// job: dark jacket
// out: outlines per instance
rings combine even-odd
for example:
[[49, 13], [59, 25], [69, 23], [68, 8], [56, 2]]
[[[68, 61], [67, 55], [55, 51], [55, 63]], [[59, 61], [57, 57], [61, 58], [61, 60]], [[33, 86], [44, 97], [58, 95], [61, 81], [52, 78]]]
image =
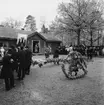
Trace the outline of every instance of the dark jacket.
[[13, 74], [11, 66], [12, 65], [11, 60], [11, 56], [7, 55], [5, 55], [2, 60], [2, 65], [1, 74], [1, 78], [10, 78], [12, 75]]
[[54, 53], [53, 58], [58, 58], [59, 56], [59, 52], [57, 48]]
[[14, 50], [12, 50], [11, 53], [11, 57], [13, 60], [12, 66], [13, 70], [17, 69], [18, 67], [18, 52], [17, 52]]
[[27, 67], [29, 65], [31, 65], [32, 57], [32, 53], [28, 48], [25, 52], [25, 59]]
[[18, 58], [19, 66], [22, 68], [26, 67], [25, 66], [25, 52], [22, 50], [21, 49], [18, 53]]

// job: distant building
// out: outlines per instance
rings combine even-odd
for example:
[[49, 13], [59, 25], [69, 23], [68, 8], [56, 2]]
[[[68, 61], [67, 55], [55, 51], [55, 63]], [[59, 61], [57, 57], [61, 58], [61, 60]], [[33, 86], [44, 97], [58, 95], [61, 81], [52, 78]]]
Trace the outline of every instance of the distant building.
[[[45, 47], [50, 46], [53, 53], [55, 49], [55, 48], [60, 45], [61, 41], [55, 37], [55, 36], [50, 33], [42, 33], [34, 32], [34, 33], [30, 31], [21, 30], [17, 29], [9, 28], [1, 26], [0, 27], [0, 47], [3, 46], [7, 48], [12, 45], [16, 46], [17, 44], [18, 43], [24, 41], [22, 42], [26, 41], [26, 43], [30, 48], [33, 53], [37, 53], [40, 54], [38, 53], [44, 54], [44, 51]], [[38, 48], [38, 52], [37, 50]]]
[[32, 33], [33, 32], [23, 30], [15, 29], [6, 27], [0, 26], [0, 48], [1, 46], [8, 47], [12, 45], [16, 45], [17, 43], [17, 39], [19, 34], [21, 34], [28, 35]]

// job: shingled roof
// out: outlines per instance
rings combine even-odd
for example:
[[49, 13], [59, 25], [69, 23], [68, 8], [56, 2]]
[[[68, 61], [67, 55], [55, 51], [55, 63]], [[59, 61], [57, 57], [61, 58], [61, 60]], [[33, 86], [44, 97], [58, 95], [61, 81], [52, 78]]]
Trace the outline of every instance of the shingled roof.
[[33, 32], [27, 31], [16, 29], [11, 28], [7, 27], [1, 27], [0, 25], [0, 38], [4, 38], [17, 39], [18, 33], [25, 34], [29, 35], [30, 34]]
[[61, 41], [61, 40], [57, 38], [54, 34], [49, 32], [50, 33], [39, 33], [48, 41]]
[[39, 36], [43, 39], [47, 41], [53, 42], [58, 41], [56, 42], [61, 42], [61, 40], [57, 38], [54, 34], [49, 32], [50, 33], [41, 33], [35, 32], [31, 34], [27, 37], [31, 37], [37, 34]]

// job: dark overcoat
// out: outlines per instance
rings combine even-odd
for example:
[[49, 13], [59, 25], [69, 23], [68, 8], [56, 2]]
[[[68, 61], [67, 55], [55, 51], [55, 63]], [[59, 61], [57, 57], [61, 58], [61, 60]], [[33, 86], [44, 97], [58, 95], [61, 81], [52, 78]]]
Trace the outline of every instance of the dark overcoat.
[[13, 59], [12, 68], [14, 70], [16, 70], [18, 67], [18, 52], [17, 52], [14, 50], [12, 50], [11, 53], [11, 58]]
[[28, 48], [25, 52], [26, 59], [25, 57], [25, 60], [27, 61], [25, 61], [27, 66], [31, 65], [32, 59], [32, 53]]
[[25, 52], [22, 50], [21, 49], [18, 53], [18, 60], [20, 68], [23, 68], [24, 70], [25, 64]]
[[13, 72], [12, 71], [11, 64], [12, 66], [11, 60], [11, 56], [7, 55], [5, 55], [2, 60], [2, 65], [1, 74], [1, 78], [8, 78], [12, 77]]
[[58, 58], [59, 56], [59, 51], [56, 49], [54, 53], [53, 58]]

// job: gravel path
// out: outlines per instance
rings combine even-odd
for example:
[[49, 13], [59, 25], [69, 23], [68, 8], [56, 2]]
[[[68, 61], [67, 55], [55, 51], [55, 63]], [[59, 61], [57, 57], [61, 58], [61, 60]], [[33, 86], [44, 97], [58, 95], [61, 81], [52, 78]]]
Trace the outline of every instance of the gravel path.
[[[7, 92], [4, 91], [4, 88], [1, 88], [0, 91], [0, 105], [104, 105], [104, 59], [99, 58], [95, 58], [93, 62], [88, 63], [88, 73], [86, 77], [84, 78], [79, 79], [75, 80], [67, 80], [61, 70], [61, 66], [56, 65], [52, 64], [47, 64], [40, 68], [37, 66], [31, 67], [31, 72], [29, 76], [28, 74], [22, 82], [16, 81], [16, 87], [13, 89]], [[39, 58], [38, 56], [36, 59]]]

